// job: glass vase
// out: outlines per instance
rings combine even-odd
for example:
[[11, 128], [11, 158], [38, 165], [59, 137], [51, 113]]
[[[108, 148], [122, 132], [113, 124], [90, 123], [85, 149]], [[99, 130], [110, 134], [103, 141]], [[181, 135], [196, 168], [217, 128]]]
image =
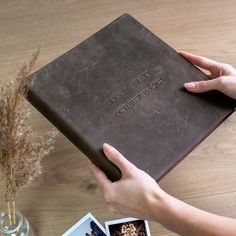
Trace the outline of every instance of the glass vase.
[[16, 224], [11, 225], [9, 219], [9, 215], [7, 211], [4, 211], [0, 212], [0, 236], [36, 236], [36, 235], [33, 230], [31, 225], [30, 225], [28, 221], [20, 212], [16, 210], [15, 223]]

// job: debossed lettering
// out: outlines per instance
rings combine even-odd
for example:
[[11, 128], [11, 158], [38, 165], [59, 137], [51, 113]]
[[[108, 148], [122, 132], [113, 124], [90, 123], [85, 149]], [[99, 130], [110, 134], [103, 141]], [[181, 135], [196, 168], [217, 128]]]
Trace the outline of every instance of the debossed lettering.
[[119, 100], [123, 100], [131, 91], [137, 88], [140, 84], [149, 79], [151, 79], [151, 74], [147, 71], [145, 71], [142, 73], [133, 80], [127, 85], [122, 88], [116, 93], [104, 102], [105, 108], [108, 108], [116, 104]]
[[140, 92], [136, 95], [132, 97], [129, 101], [119, 107], [114, 113], [115, 117], [119, 117], [125, 115], [128, 111], [132, 109], [144, 98], [148, 96], [155, 90], [160, 86], [163, 81], [161, 78], [160, 78], [149, 84], [149, 86], [145, 88]]
[[146, 70], [144, 73], [143, 73], [134, 80], [129, 83], [134, 87], [136, 87], [144, 81], [151, 78], [150, 72], [149, 74]]
[[125, 113], [131, 109], [133, 109], [138, 102], [142, 99], [142, 94], [140, 94], [142, 93], [138, 94], [131, 99], [126, 103], [119, 108], [115, 111], [115, 116], [118, 117], [125, 114]]

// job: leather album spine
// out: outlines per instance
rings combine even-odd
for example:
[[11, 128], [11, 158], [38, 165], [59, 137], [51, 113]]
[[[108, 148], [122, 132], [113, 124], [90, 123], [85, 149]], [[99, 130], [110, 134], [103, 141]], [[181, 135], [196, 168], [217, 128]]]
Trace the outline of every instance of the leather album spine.
[[106, 158], [102, 150], [97, 150], [90, 145], [83, 136], [74, 130], [68, 122], [67, 122], [44, 101], [37, 95], [31, 87], [29, 82], [26, 86], [27, 92], [25, 98], [43, 115], [71, 142], [79, 149], [96, 165], [105, 172], [105, 173], [110, 180], [113, 181], [119, 180], [121, 177], [121, 173], [119, 169], [111, 162]]

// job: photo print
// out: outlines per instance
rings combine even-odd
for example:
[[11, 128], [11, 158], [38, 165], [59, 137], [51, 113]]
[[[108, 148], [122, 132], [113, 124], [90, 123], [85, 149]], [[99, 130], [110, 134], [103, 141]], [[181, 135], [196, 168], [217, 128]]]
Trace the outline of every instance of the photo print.
[[106, 236], [105, 230], [101, 224], [99, 223], [91, 213], [89, 213], [86, 215], [68, 230], [61, 236]]
[[150, 236], [150, 231], [149, 226], [147, 221], [133, 218], [126, 218], [122, 219], [105, 222], [107, 236]]

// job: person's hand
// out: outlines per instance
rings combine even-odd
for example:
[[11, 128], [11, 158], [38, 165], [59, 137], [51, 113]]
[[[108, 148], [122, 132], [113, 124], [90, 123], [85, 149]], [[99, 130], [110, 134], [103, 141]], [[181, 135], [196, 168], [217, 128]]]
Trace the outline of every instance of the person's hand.
[[150, 177], [147, 173], [139, 169], [131, 163], [119, 152], [113, 147], [107, 144], [103, 144], [103, 150], [108, 159], [116, 165], [120, 169], [122, 173], [122, 177], [119, 181], [111, 182], [106, 176], [98, 167], [91, 163], [90, 168], [96, 180], [98, 185], [101, 189], [108, 207], [113, 213], [117, 213], [128, 216], [136, 217], [142, 219], [147, 219], [152, 220], [156, 219], [156, 213], [158, 210], [158, 203], [161, 207], [161, 202], [166, 194], [159, 186], [154, 179]]
[[197, 66], [210, 72], [208, 76], [212, 79], [211, 80], [195, 82], [192, 82], [184, 84], [185, 87], [188, 91], [193, 92], [199, 93], [208, 91], [213, 90], [217, 90], [232, 98], [236, 99], [236, 69], [234, 68], [230, 65], [224, 63], [220, 63], [207, 58], [196, 55], [183, 51], [182, 51], [178, 53], [181, 55], [193, 64]]
[[94, 175], [97, 182], [103, 193], [105, 199], [109, 208], [112, 212], [141, 219], [152, 220], [156, 221], [172, 231], [184, 236], [213, 235], [231, 236], [236, 235], [236, 220], [212, 214], [201, 210], [191, 206], [169, 195], [162, 190], [152, 177], [143, 171], [139, 169], [132, 164], [113, 147], [107, 144], [103, 144], [103, 150], [108, 159], [114, 163], [122, 171], [122, 178], [118, 181], [112, 183], [100, 169], [93, 164], [90, 165], [91, 170]]

